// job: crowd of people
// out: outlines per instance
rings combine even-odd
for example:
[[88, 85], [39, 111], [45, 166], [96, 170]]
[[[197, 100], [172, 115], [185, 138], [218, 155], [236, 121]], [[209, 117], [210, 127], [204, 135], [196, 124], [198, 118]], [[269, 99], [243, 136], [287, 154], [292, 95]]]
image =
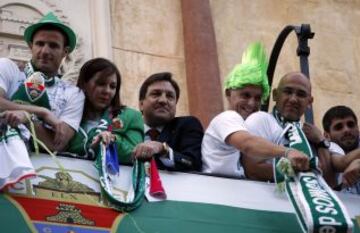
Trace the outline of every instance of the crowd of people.
[[[245, 52], [241, 64], [235, 66], [225, 81], [224, 86], [229, 109], [215, 116], [205, 131], [199, 120], [193, 116], [176, 117], [176, 106], [180, 97], [180, 88], [170, 72], [156, 73], [145, 79], [139, 90], [139, 110], [126, 106], [120, 97], [121, 85], [121, 75], [115, 64], [105, 58], [95, 58], [88, 61], [81, 68], [76, 86], [62, 80], [58, 71], [63, 58], [73, 51], [76, 45], [76, 36], [72, 29], [64, 24], [50, 12], [37, 23], [30, 26], [24, 31], [24, 37], [32, 53], [31, 59], [26, 65], [24, 71], [20, 71], [14, 62], [6, 58], [0, 58], [0, 115], [2, 122], [16, 128], [29, 128], [29, 114], [34, 125], [37, 136], [50, 150], [71, 152], [79, 158], [92, 160], [96, 158], [99, 143], [116, 145], [119, 162], [123, 164], [130, 164], [136, 159], [144, 161], [154, 158], [159, 168], [175, 171], [191, 171], [263, 181], [274, 181], [273, 159], [287, 157], [295, 171], [307, 171], [309, 167], [309, 158], [303, 152], [289, 147], [289, 138], [284, 130], [287, 122], [294, 123], [304, 132], [308, 141], [317, 155], [324, 179], [334, 189], [360, 194], [360, 158], [359, 129], [356, 114], [347, 106], [334, 106], [327, 111], [323, 118], [323, 134], [317, 126], [307, 123], [301, 123], [301, 117], [313, 101], [311, 83], [305, 75], [299, 72], [290, 72], [283, 76], [278, 85], [272, 92], [275, 105], [270, 113], [259, 111], [261, 103], [269, 98], [270, 90], [266, 73], [267, 61], [264, 46], [260, 43], [251, 44]], [[43, 82], [33, 77], [40, 71]]]

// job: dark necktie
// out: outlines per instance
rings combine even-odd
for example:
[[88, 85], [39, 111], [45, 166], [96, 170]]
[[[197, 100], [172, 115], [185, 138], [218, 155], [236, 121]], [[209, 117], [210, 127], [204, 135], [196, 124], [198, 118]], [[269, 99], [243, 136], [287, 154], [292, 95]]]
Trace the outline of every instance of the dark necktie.
[[148, 130], [147, 135], [149, 135], [149, 136], [152, 141], [156, 141], [158, 137], [160, 134], [160, 132], [155, 128], [150, 128], [152, 129]]

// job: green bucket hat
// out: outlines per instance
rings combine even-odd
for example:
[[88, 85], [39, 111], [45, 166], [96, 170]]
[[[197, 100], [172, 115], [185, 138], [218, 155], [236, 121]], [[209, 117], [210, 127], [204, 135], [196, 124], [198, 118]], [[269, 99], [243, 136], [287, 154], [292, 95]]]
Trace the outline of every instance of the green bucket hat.
[[25, 29], [24, 36], [25, 41], [29, 44], [30, 44], [33, 38], [33, 35], [35, 31], [45, 25], [51, 25], [56, 27], [63, 31], [67, 37], [70, 49], [69, 53], [73, 51], [76, 45], [76, 36], [73, 30], [69, 27], [64, 24], [51, 12], [50, 12], [42, 18], [36, 23], [31, 25]]

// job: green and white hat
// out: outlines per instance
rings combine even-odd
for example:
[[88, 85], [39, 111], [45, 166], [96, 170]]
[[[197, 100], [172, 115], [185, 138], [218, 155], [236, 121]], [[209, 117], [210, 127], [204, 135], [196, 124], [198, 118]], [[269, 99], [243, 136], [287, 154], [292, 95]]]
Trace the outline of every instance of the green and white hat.
[[25, 41], [29, 44], [30, 44], [33, 38], [33, 34], [40, 28], [46, 25], [51, 25], [56, 27], [63, 31], [67, 37], [68, 41], [68, 45], [70, 48], [69, 52], [73, 51], [76, 45], [76, 36], [73, 30], [69, 27], [64, 24], [51, 12], [50, 12], [42, 18], [36, 23], [31, 25], [25, 29], [24, 36]]
[[256, 42], [249, 45], [243, 54], [241, 63], [236, 65], [227, 77], [224, 83], [225, 89], [240, 89], [246, 86], [251, 85], [260, 86], [262, 89], [262, 101], [265, 101], [269, 97], [270, 88], [268, 82], [267, 72], [268, 62], [263, 44], [259, 42]]

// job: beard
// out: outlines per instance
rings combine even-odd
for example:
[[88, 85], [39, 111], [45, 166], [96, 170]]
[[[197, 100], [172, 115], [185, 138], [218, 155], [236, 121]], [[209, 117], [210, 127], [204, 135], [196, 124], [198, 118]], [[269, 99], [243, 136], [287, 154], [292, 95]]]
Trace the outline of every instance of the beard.
[[357, 137], [356, 139], [350, 141], [350, 140], [344, 142], [344, 141], [338, 143], [346, 153], [347, 153], [358, 148], [359, 144], [358, 139], [357, 141]]

